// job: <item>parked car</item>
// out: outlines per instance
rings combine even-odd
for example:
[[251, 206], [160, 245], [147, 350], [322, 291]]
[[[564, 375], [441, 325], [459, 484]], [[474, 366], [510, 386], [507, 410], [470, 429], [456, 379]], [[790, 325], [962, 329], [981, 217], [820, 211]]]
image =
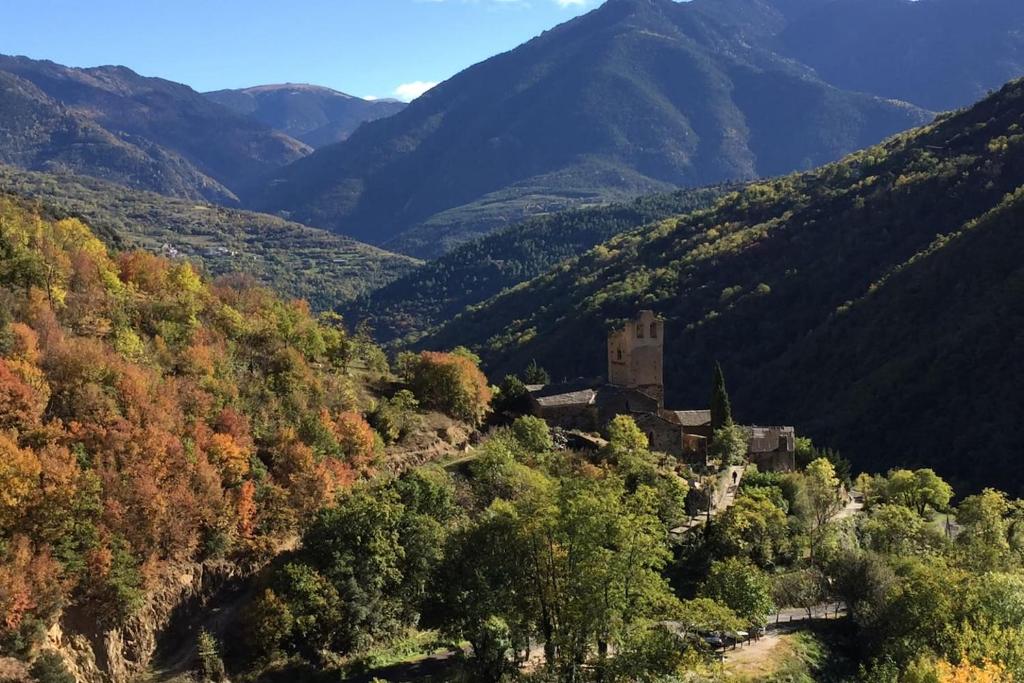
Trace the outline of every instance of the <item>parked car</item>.
[[703, 637], [704, 642], [714, 649], [719, 649], [725, 647], [726, 643], [722, 635], [718, 633], [711, 633]]

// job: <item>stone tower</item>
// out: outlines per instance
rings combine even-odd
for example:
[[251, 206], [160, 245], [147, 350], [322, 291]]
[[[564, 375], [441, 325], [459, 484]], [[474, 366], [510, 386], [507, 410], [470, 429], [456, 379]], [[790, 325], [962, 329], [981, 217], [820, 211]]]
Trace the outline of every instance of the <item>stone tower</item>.
[[610, 333], [608, 339], [608, 380], [610, 384], [638, 390], [656, 399], [661, 407], [664, 401], [663, 366], [664, 322], [650, 310], [639, 311], [637, 318], [627, 323], [624, 328]]

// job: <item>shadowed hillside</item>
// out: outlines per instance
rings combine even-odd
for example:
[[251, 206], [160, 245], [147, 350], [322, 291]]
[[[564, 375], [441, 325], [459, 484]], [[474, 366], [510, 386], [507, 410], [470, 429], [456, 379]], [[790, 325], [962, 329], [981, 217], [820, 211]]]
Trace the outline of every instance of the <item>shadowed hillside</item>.
[[347, 320], [368, 320], [378, 340], [390, 342], [400, 337], [415, 338], [446, 322], [465, 308], [480, 303], [504, 290], [539, 275], [558, 262], [576, 255], [617, 234], [672, 215], [707, 207], [729, 190], [727, 185], [648, 196], [626, 203], [562, 212], [535, 218], [465, 244], [437, 259], [426, 263], [390, 284], [375, 290], [343, 309]]
[[535, 357], [558, 378], [603, 372], [605, 320], [627, 316], [643, 305], [667, 317], [666, 384], [672, 403], [706, 401], [710, 366], [720, 359], [730, 379], [738, 415], [755, 414], [764, 421], [792, 422], [835, 445], [862, 464], [883, 468], [889, 459], [926, 464], [973, 486], [1023, 480], [1020, 445], [1014, 438], [1024, 368], [1017, 348], [1024, 316], [1021, 219], [1024, 178], [1024, 83], [1017, 81], [977, 105], [811, 173], [755, 184], [725, 198], [714, 209], [664, 220], [613, 239], [463, 314], [420, 344], [433, 347], [469, 342], [483, 355], [494, 375], [521, 369]]

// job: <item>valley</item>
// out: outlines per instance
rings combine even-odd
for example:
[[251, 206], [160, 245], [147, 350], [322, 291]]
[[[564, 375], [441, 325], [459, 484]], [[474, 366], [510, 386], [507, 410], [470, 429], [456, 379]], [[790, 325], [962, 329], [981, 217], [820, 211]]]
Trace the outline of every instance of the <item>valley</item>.
[[1024, 683], [1024, 452], [1017, 438], [1024, 365], [1024, 6], [1015, 0], [414, 0], [176, 5], [111, 0], [63, 6], [58, 22], [32, 2], [5, 7], [0, 75], [0, 683]]

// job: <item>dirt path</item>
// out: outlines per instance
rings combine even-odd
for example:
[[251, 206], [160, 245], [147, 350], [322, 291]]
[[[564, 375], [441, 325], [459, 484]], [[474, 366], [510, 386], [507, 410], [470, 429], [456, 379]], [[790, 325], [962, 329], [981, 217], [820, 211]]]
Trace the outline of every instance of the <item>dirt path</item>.
[[[714, 517], [720, 514], [730, 507], [735, 501], [740, 483], [745, 471], [745, 465], [728, 467], [720, 473], [713, 496], [713, 502], [711, 516]], [[706, 514], [702, 513], [688, 518], [684, 524], [670, 530], [670, 534], [680, 536], [704, 524], [706, 520]]]
[[766, 675], [774, 672], [778, 659], [789, 649], [784, 645], [791, 634], [787, 632], [771, 631], [758, 640], [739, 646], [734, 650], [726, 650], [724, 654], [724, 662], [729, 671], [733, 673], [753, 676]]

